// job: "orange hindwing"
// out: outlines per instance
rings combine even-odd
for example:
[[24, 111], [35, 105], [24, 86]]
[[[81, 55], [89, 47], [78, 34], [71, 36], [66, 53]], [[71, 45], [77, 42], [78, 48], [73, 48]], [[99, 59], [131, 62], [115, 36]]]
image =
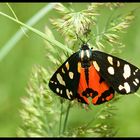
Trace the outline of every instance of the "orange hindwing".
[[[104, 102], [108, 101], [112, 99], [114, 95], [114, 91], [103, 79], [96, 70], [92, 64], [91, 66], [87, 68], [87, 70], [86, 69], [81, 67], [80, 73], [80, 77], [78, 89], [78, 93], [81, 99], [82, 97], [83, 99], [84, 100], [86, 104], [89, 104], [90, 103], [88, 99], [89, 95], [92, 99], [92, 102], [94, 105], [103, 103]], [[85, 71], [88, 71], [87, 74]], [[88, 78], [86, 78], [87, 76]], [[86, 80], [88, 79], [88, 81]]]

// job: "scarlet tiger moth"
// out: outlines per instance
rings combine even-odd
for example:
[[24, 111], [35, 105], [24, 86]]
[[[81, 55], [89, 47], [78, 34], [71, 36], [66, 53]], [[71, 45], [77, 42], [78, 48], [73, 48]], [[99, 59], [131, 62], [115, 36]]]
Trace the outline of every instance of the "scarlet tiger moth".
[[78, 51], [70, 56], [57, 70], [50, 79], [49, 84], [50, 89], [55, 93], [60, 96], [70, 100], [77, 99], [78, 101], [82, 103], [88, 104], [90, 103], [88, 97], [92, 97], [92, 102], [94, 105], [101, 104], [112, 99], [114, 96], [115, 91], [121, 94], [128, 94], [133, 93], [137, 91], [140, 85], [140, 69], [126, 61], [106, 53], [99, 51], [91, 50], [87, 44], [83, 43], [79, 51]]

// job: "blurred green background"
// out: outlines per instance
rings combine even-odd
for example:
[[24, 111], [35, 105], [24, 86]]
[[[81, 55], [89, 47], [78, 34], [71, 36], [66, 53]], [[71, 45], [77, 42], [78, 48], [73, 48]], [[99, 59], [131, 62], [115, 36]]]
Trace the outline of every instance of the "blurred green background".
[[[43, 39], [39, 37], [33, 32], [30, 31], [27, 33], [28, 37], [24, 35], [23, 37], [4, 58], [0, 63], [0, 136], [16, 136], [17, 129], [21, 122], [19, 111], [21, 107], [21, 103], [20, 98], [27, 95], [25, 89], [28, 81], [30, 77], [32, 66], [35, 64], [39, 64], [46, 67], [47, 65], [47, 61], [45, 58], [45, 43]], [[115, 124], [119, 129], [117, 136], [140, 136], [140, 98], [133, 94], [131, 95], [122, 97], [120, 101], [116, 103], [117, 109], [115, 119]], [[123, 41], [127, 48], [122, 49], [122, 53], [118, 56], [131, 62], [140, 68], [140, 15], [140, 11], [138, 8], [135, 14], [136, 18], [128, 29], [126, 33], [122, 37]], [[29, 19], [48, 3], [10, 3], [19, 20], [25, 23]], [[2, 48], [13, 36], [20, 28], [18, 24], [0, 15], [0, 47]], [[45, 33], [45, 25], [50, 25], [49, 18], [55, 17], [56, 12], [52, 10], [44, 16], [41, 20], [34, 25], [34, 29], [35, 28]], [[140, 3], [127, 3], [125, 7], [123, 8], [124, 12], [140, 7]], [[11, 12], [5, 3], [0, 3], [0, 12], [3, 12], [9, 15], [13, 16]], [[78, 3], [76, 8], [80, 8], [84, 4]], [[58, 36], [58, 40], [61, 40], [62, 36]], [[140, 90], [136, 93], [140, 94]]]

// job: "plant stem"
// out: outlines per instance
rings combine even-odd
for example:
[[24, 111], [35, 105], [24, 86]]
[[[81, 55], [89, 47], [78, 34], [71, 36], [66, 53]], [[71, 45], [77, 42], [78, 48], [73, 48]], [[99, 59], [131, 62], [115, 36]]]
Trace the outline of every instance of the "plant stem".
[[100, 113], [104, 110], [104, 107], [100, 109], [92, 119], [88, 122], [84, 128], [86, 129], [90, 126], [91, 122], [92, 124], [95, 119], [96, 121], [96, 119]]
[[[8, 7], [14, 16], [16, 20], [17, 19], [18, 21], [18, 18], [15, 13], [13, 9], [12, 8], [9, 3], [6, 3]], [[23, 28], [21, 26], [21, 29], [27, 37], [28, 37]]]
[[[28, 28], [22, 28], [22, 29], [20, 29], [14, 34], [16, 35], [13, 35], [11, 39], [0, 49], [0, 61], [4, 60], [3, 59], [10, 51], [15, 45], [24, 35], [24, 34], [25, 33], [29, 30]], [[46, 5], [40, 10], [31, 18], [25, 23], [29, 26], [32, 26], [38, 22], [42, 18], [51, 10], [52, 10], [52, 8], [56, 5], [49, 4], [47, 5]], [[10, 18], [10, 16], [7, 15], [1, 12], [0, 13], [0, 14], [8, 18]], [[16, 19], [15, 19], [11, 17], [15, 22], [20, 20]], [[24, 29], [24, 32], [23, 31], [23, 30]]]
[[[61, 130], [62, 120], [63, 108], [63, 102], [61, 102], [61, 108], [60, 117], [59, 130], [59, 136], [61, 136]], [[60, 98], [60, 100], [61, 100], [61, 99]]]
[[134, 93], [136, 96], [140, 98], [140, 95], [138, 93]]
[[[39, 21], [42, 16], [42, 13], [44, 17], [44, 12], [46, 13], [51, 10], [54, 6], [56, 4], [49, 4], [49, 6], [48, 4], [46, 8], [46, 6], [42, 9], [32, 18], [25, 24], [22, 22], [2, 12], [0, 12], [0, 16], [1, 15], [7, 18], [8, 18], [13, 21], [25, 27], [26, 27], [24, 31], [25, 31], [25, 32], [29, 30], [35, 33], [51, 43], [55, 45], [64, 50], [66, 50], [70, 52], [71, 54], [72, 52], [72, 50], [68, 48], [64, 45], [56, 40], [52, 38], [48, 37], [49, 36], [45, 34], [36, 29], [31, 27], [32, 26], [38, 21]], [[20, 29], [11, 40], [8, 41], [5, 46], [1, 48], [0, 53], [0, 61], [7, 55], [17, 42], [17, 41], [21, 39], [21, 38], [24, 34], [21, 29]]]
[[64, 134], [66, 128], [68, 117], [70, 109], [71, 103], [70, 101], [67, 108], [67, 110], [65, 120], [64, 122], [63, 133]]

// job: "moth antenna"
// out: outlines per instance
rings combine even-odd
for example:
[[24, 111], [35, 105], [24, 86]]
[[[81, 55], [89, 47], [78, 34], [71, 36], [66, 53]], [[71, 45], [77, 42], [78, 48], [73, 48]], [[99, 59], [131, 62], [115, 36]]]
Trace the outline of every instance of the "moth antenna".
[[89, 38], [86, 42], [86, 45], [88, 43], [90, 39]]
[[85, 44], [85, 41], [84, 41], [79, 37], [77, 33], [75, 33], [77, 38], [78, 39], [83, 43], [81, 44]]

